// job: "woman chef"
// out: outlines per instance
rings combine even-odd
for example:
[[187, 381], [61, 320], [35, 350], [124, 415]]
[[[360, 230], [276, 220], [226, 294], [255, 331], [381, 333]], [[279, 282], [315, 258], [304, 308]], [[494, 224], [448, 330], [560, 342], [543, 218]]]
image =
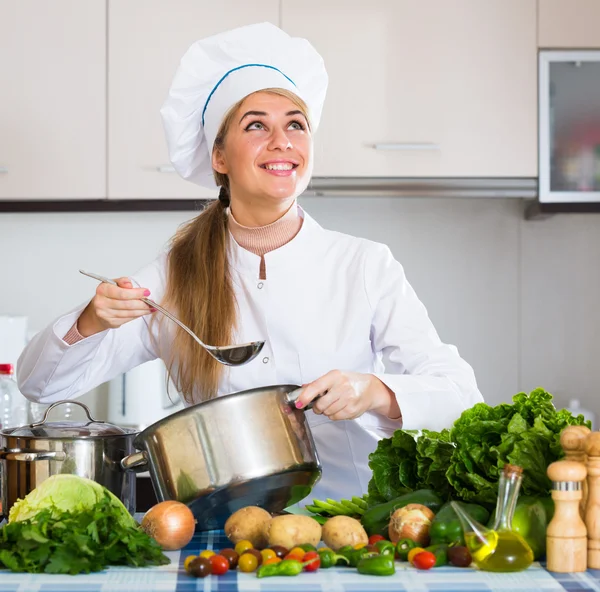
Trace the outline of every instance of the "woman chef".
[[[313, 166], [313, 137], [319, 122], [328, 79], [321, 57], [305, 39], [293, 38], [269, 23], [238, 28], [194, 43], [184, 55], [161, 113], [172, 163], [181, 177], [203, 186], [220, 186], [219, 199], [176, 232], [167, 252], [130, 278], [119, 278], [118, 287], [101, 282], [92, 300], [54, 322], [34, 338], [19, 359], [19, 388], [29, 399], [44, 403], [76, 397], [138, 365], [160, 357], [170, 369], [174, 381], [188, 405], [237, 391], [275, 384], [306, 384], [298, 405], [305, 406], [321, 393], [308, 417], [324, 473], [312, 494], [337, 499], [365, 492], [371, 475], [367, 459], [379, 440], [399, 428], [436, 430], [450, 425], [463, 410], [482, 400], [472, 369], [452, 347], [441, 342], [423, 306], [409, 284], [400, 265], [385, 245], [323, 229], [295, 201], [309, 183]], [[206, 343], [220, 345], [266, 340], [260, 356], [241, 367], [222, 367], [172, 322], [153, 312], [140, 298], [146, 294], [177, 314]]]

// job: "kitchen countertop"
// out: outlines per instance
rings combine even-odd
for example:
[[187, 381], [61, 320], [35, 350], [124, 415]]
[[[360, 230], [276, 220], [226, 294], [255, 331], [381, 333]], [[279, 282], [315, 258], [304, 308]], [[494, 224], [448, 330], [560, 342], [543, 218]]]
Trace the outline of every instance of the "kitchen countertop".
[[551, 574], [537, 563], [524, 572], [509, 574], [497, 574], [469, 569], [443, 567], [425, 571], [419, 571], [398, 561], [396, 575], [386, 577], [364, 576], [349, 568], [333, 568], [291, 577], [275, 577], [259, 579], [253, 574], [230, 572], [222, 576], [210, 576], [204, 579], [193, 578], [183, 570], [183, 561], [187, 556], [208, 548], [220, 549], [232, 546], [221, 530], [196, 534], [188, 546], [182, 551], [167, 553], [173, 563], [169, 565], [151, 568], [126, 568], [112, 567], [102, 572], [79, 576], [18, 574], [3, 571], [0, 577], [0, 592], [131, 592], [135, 591], [156, 592], [190, 592], [194, 591], [245, 592], [272, 592], [284, 590], [288, 592], [530, 592], [538, 590], [545, 592], [557, 591], [582, 592], [600, 591], [600, 569], [578, 574]]

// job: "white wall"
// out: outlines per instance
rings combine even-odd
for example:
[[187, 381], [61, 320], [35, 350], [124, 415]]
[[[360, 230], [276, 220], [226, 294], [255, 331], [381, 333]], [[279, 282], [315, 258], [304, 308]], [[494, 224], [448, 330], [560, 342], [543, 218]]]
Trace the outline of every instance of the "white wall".
[[[569, 397], [579, 397], [584, 405], [600, 415], [596, 367], [600, 358], [600, 346], [594, 335], [600, 324], [600, 217], [589, 215], [561, 215], [545, 221], [524, 221], [522, 204], [519, 200], [431, 199], [377, 198], [305, 198], [300, 202], [323, 226], [387, 243], [405, 267], [407, 275], [426, 307], [443, 340], [454, 343], [475, 369], [483, 396], [492, 404], [509, 400], [516, 392], [542, 386], [555, 394], [559, 406], [567, 405]], [[78, 274], [79, 267], [108, 276], [128, 275], [151, 260], [181, 222], [194, 215], [191, 211], [174, 213], [0, 214], [0, 251], [2, 258], [0, 313], [26, 314], [32, 328], [40, 329], [57, 316], [90, 297], [96, 282]], [[106, 411], [106, 388], [85, 398], [102, 417]]]

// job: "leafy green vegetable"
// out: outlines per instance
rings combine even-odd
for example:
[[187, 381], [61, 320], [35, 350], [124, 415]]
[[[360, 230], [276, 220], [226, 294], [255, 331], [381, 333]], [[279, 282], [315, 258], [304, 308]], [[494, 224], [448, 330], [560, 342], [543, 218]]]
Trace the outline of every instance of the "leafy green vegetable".
[[106, 489], [104, 494], [92, 507], [72, 512], [48, 508], [43, 509], [32, 518], [10, 522], [0, 530], [0, 562], [7, 568], [16, 572], [77, 574], [103, 570], [107, 565], [125, 565], [137, 567], [149, 565], [161, 565], [169, 563], [158, 544], [141, 530], [131, 517], [131, 522], [123, 520], [122, 511], [115, 505], [111, 495]]
[[529, 394], [519, 393], [513, 397], [513, 404], [502, 404], [492, 407], [484, 403], [479, 403], [462, 413], [451, 429], [439, 433], [426, 430], [419, 432], [399, 430], [390, 438], [379, 441], [377, 448], [369, 457], [369, 465], [374, 473], [368, 488], [369, 506], [393, 499], [409, 490], [431, 488], [445, 499], [455, 499], [492, 506], [496, 503], [499, 475], [505, 463], [520, 465], [524, 470], [521, 490], [524, 495], [548, 496], [551, 484], [546, 474], [547, 465], [563, 457], [560, 441], [560, 432], [569, 425], [589, 425], [582, 415], [574, 416], [567, 410], [557, 411], [552, 402], [552, 395], [538, 387]]
[[107, 495], [114, 510], [113, 516], [125, 526], [135, 526], [135, 521], [120, 500], [107, 489], [95, 481], [71, 474], [57, 474], [46, 479], [23, 499], [19, 499], [11, 508], [9, 515], [9, 522], [21, 521], [33, 518], [41, 511], [47, 509], [54, 515], [59, 515], [66, 511], [77, 512], [92, 508]]

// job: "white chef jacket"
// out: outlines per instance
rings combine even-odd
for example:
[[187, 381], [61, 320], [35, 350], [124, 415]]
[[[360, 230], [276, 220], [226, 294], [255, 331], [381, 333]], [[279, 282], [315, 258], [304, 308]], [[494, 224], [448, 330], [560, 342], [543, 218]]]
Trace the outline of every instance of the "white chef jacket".
[[[310, 497], [341, 499], [365, 493], [371, 476], [367, 458], [382, 437], [389, 437], [397, 428], [438, 430], [450, 426], [463, 410], [482, 400], [472, 368], [460, 357], [455, 347], [441, 342], [424, 308], [406, 278], [402, 267], [385, 245], [324, 229], [303, 210], [304, 222], [298, 234], [288, 243], [264, 256], [269, 279], [259, 280], [260, 257], [240, 247], [231, 237], [229, 254], [233, 283], [239, 310], [239, 326], [234, 342], [266, 341], [260, 356], [241, 367], [226, 367], [218, 391], [219, 395], [267, 385], [309, 383], [333, 369], [375, 374], [395, 393], [403, 420], [393, 420], [370, 411], [355, 420], [333, 421], [325, 416], [306, 411], [324, 473]], [[44, 404], [77, 397], [133, 367], [159, 357], [149, 331], [169, 350], [173, 323], [152, 323], [149, 330], [148, 317], [138, 318], [116, 329], [108, 329], [69, 346], [62, 339], [88, 303], [59, 318], [32, 339], [18, 361], [18, 385], [25, 397]], [[160, 302], [164, 292], [166, 277], [166, 253], [131, 277], [133, 283], [150, 290], [153, 298]]]

